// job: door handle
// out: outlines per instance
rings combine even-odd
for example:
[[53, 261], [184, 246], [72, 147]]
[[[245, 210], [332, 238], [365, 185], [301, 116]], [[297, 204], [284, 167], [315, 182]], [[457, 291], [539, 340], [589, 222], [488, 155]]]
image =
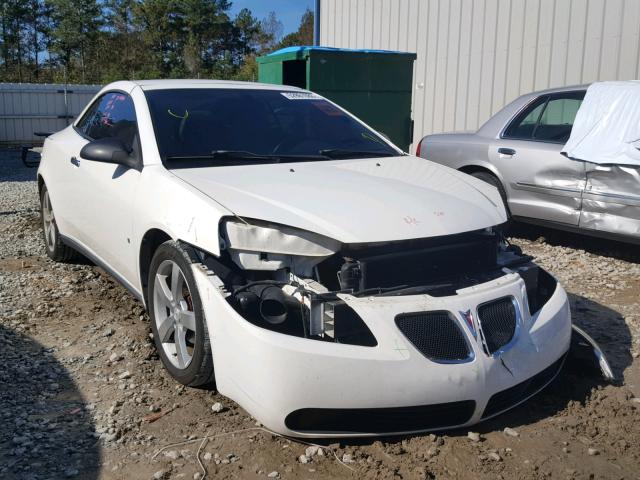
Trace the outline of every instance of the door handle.
[[80, 162], [78, 158], [74, 156], [70, 158], [70, 163], [78, 167], [80, 166]]
[[498, 153], [502, 155], [512, 156], [516, 154], [516, 152], [515, 150], [511, 148], [506, 148], [502, 147], [497, 149]]

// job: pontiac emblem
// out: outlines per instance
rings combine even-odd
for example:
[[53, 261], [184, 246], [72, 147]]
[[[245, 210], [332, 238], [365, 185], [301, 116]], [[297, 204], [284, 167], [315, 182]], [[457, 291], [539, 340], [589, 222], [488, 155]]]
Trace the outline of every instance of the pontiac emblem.
[[473, 334], [474, 338], [476, 338], [476, 331], [474, 319], [471, 310], [467, 310], [466, 312], [460, 311], [460, 313], [472, 334]]

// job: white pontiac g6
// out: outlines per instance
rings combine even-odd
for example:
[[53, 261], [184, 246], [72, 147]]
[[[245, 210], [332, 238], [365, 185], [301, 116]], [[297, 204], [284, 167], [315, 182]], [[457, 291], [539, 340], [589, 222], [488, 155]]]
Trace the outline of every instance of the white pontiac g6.
[[572, 332], [567, 294], [554, 278], [502, 237], [499, 227], [507, 218], [499, 192], [488, 184], [444, 166], [404, 154], [387, 139], [333, 103], [316, 94], [292, 87], [211, 80], [118, 81], [103, 88], [72, 125], [46, 138], [38, 178], [46, 250], [53, 260], [69, 262], [78, 251], [104, 268], [144, 304], [150, 315], [154, 340], [164, 367], [177, 382], [193, 387], [213, 385], [273, 431], [300, 437], [387, 435], [470, 425], [512, 408], [544, 388], [561, 370]]

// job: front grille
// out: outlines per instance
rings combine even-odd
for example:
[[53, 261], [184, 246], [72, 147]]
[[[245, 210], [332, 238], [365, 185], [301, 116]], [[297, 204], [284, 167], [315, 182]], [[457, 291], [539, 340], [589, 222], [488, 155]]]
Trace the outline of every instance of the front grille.
[[420, 406], [385, 408], [367, 408], [345, 409], [307, 408], [294, 411], [287, 415], [284, 423], [290, 430], [302, 432], [320, 432], [378, 434], [419, 431], [451, 427], [467, 423], [475, 411], [475, 401], [470, 400]]
[[491, 416], [515, 406], [538, 392], [552, 380], [558, 373], [565, 359], [566, 354], [544, 370], [524, 381], [508, 389], [498, 392], [492, 396], [486, 406], [482, 416], [483, 419]]
[[396, 316], [395, 321], [399, 329], [412, 344], [428, 359], [438, 362], [450, 362], [463, 361], [469, 359], [471, 355], [471, 351], [464, 335], [460, 328], [458, 323], [448, 311], [432, 311], [430, 312], [404, 313]]
[[516, 308], [510, 297], [506, 297], [486, 303], [478, 307], [478, 316], [489, 353], [493, 354], [506, 345], [513, 339], [516, 328]]

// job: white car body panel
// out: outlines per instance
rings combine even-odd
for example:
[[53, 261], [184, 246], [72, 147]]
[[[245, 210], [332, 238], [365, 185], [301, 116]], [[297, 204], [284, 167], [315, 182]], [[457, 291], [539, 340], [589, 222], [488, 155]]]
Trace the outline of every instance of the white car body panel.
[[217, 200], [231, 211], [242, 217], [259, 219], [312, 231], [346, 243], [376, 242], [437, 236], [487, 228], [506, 221], [506, 216], [499, 194], [482, 182], [472, 182], [464, 175], [430, 162], [409, 156], [386, 158], [273, 165], [261, 165], [173, 170], [174, 174]]
[[[144, 91], [165, 88], [258, 88], [299, 90], [292, 87], [225, 82], [172, 80], [166, 81], [115, 82], [96, 95], [115, 89], [129, 93], [134, 102], [143, 159], [141, 171], [85, 160], [78, 154], [88, 140], [79, 135], [72, 125], [46, 139], [38, 176], [47, 185], [59, 230], [65, 241], [106, 268], [141, 301], [145, 302], [139, 255], [145, 233], [155, 229], [219, 258], [221, 254], [220, 221], [226, 218], [251, 219], [298, 228], [347, 244], [384, 242], [450, 235], [493, 227], [507, 221], [499, 192], [481, 181], [444, 166], [410, 156], [364, 159], [166, 170], [162, 164]], [[288, 428], [284, 420], [291, 411], [303, 408], [379, 408], [474, 400], [477, 404], [468, 425], [479, 421], [490, 396], [531, 377], [560, 359], [568, 349], [571, 328], [568, 300], [560, 284], [550, 300], [533, 318], [529, 315], [523, 280], [516, 274], [509, 274], [487, 283], [457, 291], [457, 295], [437, 298], [426, 295], [371, 297], [340, 296], [359, 314], [379, 342], [375, 348], [315, 341], [274, 332], [251, 324], [230, 305], [218, 279], [199, 264], [192, 265], [211, 338], [217, 388], [274, 431], [299, 436], [354, 436], [343, 432], [300, 432]], [[430, 361], [408, 342], [393, 322], [395, 314], [436, 309], [457, 313], [476, 309], [479, 304], [506, 295], [514, 298], [521, 313], [520, 330], [512, 347], [498, 358], [484, 354], [477, 339], [464, 328], [475, 355], [471, 362], [445, 365]], [[79, 158], [79, 166], [70, 163], [71, 157]]]
[[[566, 321], [570, 313], [566, 293], [559, 285], [551, 300], [532, 318], [522, 294], [524, 283], [516, 273], [483, 285], [459, 291], [457, 296], [436, 298], [425, 295], [381, 298], [344, 296], [345, 300], [361, 315], [380, 344], [374, 348], [317, 342], [296, 338], [289, 338], [253, 325], [242, 318], [225, 300], [214, 277], [195, 265], [193, 269], [204, 304], [209, 332], [216, 347], [213, 351], [217, 389], [237, 402], [269, 429], [295, 436], [320, 437], [355, 436], [338, 431], [317, 433], [292, 430], [284, 423], [287, 414], [301, 408], [377, 408], [411, 406], [470, 400], [476, 400], [476, 410], [467, 425], [478, 423], [491, 395], [515, 385], [539, 372], [562, 357], [568, 350], [571, 337], [571, 323]], [[433, 310], [448, 310], [453, 312], [476, 311], [477, 306], [489, 300], [508, 295], [515, 297], [522, 315], [522, 324], [515, 344], [499, 358], [489, 357], [483, 353], [479, 342], [472, 339], [475, 356], [472, 362], [444, 365], [429, 361], [406, 339], [389, 319], [400, 313]]]

